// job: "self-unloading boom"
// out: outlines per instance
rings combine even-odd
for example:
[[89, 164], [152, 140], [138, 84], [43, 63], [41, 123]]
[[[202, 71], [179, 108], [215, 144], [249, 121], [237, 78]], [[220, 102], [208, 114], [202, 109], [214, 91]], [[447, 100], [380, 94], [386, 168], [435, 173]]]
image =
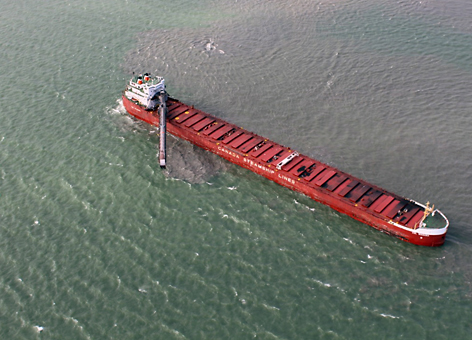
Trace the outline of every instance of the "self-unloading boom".
[[166, 165], [166, 124], [167, 108], [166, 103], [167, 99], [167, 95], [165, 91], [161, 91], [159, 96], [159, 100], [160, 104], [159, 103], [158, 111], [160, 119], [160, 125], [159, 123], [160, 131], [160, 136], [159, 157], [160, 167], [165, 169]]

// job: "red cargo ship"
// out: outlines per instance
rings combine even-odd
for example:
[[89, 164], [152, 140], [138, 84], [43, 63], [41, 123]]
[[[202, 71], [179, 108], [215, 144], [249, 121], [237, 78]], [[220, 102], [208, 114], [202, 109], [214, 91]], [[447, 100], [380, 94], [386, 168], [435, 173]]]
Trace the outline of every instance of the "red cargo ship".
[[[163, 126], [161, 120], [161, 140], [163, 135], [162, 128], [167, 127], [168, 132], [216, 154], [233, 163], [248, 169], [281, 185], [304, 194], [311, 198], [374, 228], [405, 241], [418, 245], [429, 246], [439, 246], [444, 243], [449, 224], [445, 215], [428, 203], [424, 205], [410, 199], [399, 196], [346, 173], [251, 132], [187, 105], [175, 99], [165, 97], [165, 103], [160, 103], [155, 90], [156, 86], [165, 93], [164, 80], [159, 77], [151, 77], [146, 73], [144, 76], [137, 76], [130, 80], [123, 94], [123, 104], [129, 114], [154, 126], [160, 126], [159, 114], [163, 112], [166, 119]], [[163, 105], [167, 106], [167, 110], [161, 110]]]

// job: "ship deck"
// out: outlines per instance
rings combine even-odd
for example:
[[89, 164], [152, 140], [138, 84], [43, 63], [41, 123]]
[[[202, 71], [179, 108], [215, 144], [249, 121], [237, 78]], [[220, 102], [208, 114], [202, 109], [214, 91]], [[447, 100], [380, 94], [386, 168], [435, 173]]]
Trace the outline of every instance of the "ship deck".
[[321, 162], [304, 155], [298, 154], [277, 170], [276, 164], [295, 152], [294, 150], [269, 140], [235, 125], [219, 119], [173, 99], [168, 100], [168, 123], [190, 130], [198, 135], [202, 135], [228, 150], [278, 173], [279, 177], [285, 178], [290, 182], [300, 181], [315, 190], [323, 190], [328, 192], [358, 209], [367, 211], [376, 216], [386, 221], [390, 221], [407, 228], [416, 229], [424, 214], [425, 209], [413, 201], [401, 197]]

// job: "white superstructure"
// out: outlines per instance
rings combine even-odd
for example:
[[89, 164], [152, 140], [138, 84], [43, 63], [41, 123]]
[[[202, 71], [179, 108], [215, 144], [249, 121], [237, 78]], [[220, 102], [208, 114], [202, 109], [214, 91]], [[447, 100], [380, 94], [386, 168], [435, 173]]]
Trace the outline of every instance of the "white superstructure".
[[146, 108], [146, 110], [152, 110], [156, 109], [159, 104], [159, 96], [163, 91], [165, 94], [165, 81], [163, 77], [156, 76], [152, 77], [148, 72], [143, 75], [134, 76], [129, 82], [124, 93], [127, 98], [138, 103]]

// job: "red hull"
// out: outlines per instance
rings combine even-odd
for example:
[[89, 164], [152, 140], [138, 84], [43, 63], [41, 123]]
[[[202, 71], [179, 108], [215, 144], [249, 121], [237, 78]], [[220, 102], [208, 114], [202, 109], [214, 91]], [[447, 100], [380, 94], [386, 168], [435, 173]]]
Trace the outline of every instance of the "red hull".
[[[383, 189], [301, 154], [296, 156], [278, 169], [276, 164], [295, 152], [288, 148], [182, 103], [170, 98], [167, 102], [168, 111], [167, 118], [167, 132], [214, 153], [233, 163], [248, 169], [281, 185], [304, 194], [315, 200], [324, 204], [359, 221], [400, 239], [417, 245], [432, 246], [441, 246], [444, 242], [448, 227], [436, 229], [414, 228], [420, 221], [424, 213], [424, 207], [415, 202], [386, 191]], [[123, 95], [123, 104], [129, 114], [154, 126], [159, 126], [159, 118], [156, 111], [145, 111], [143, 107], [131, 101]], [[257, 144], [262, 141], [266, 143], [256, 149]]]

